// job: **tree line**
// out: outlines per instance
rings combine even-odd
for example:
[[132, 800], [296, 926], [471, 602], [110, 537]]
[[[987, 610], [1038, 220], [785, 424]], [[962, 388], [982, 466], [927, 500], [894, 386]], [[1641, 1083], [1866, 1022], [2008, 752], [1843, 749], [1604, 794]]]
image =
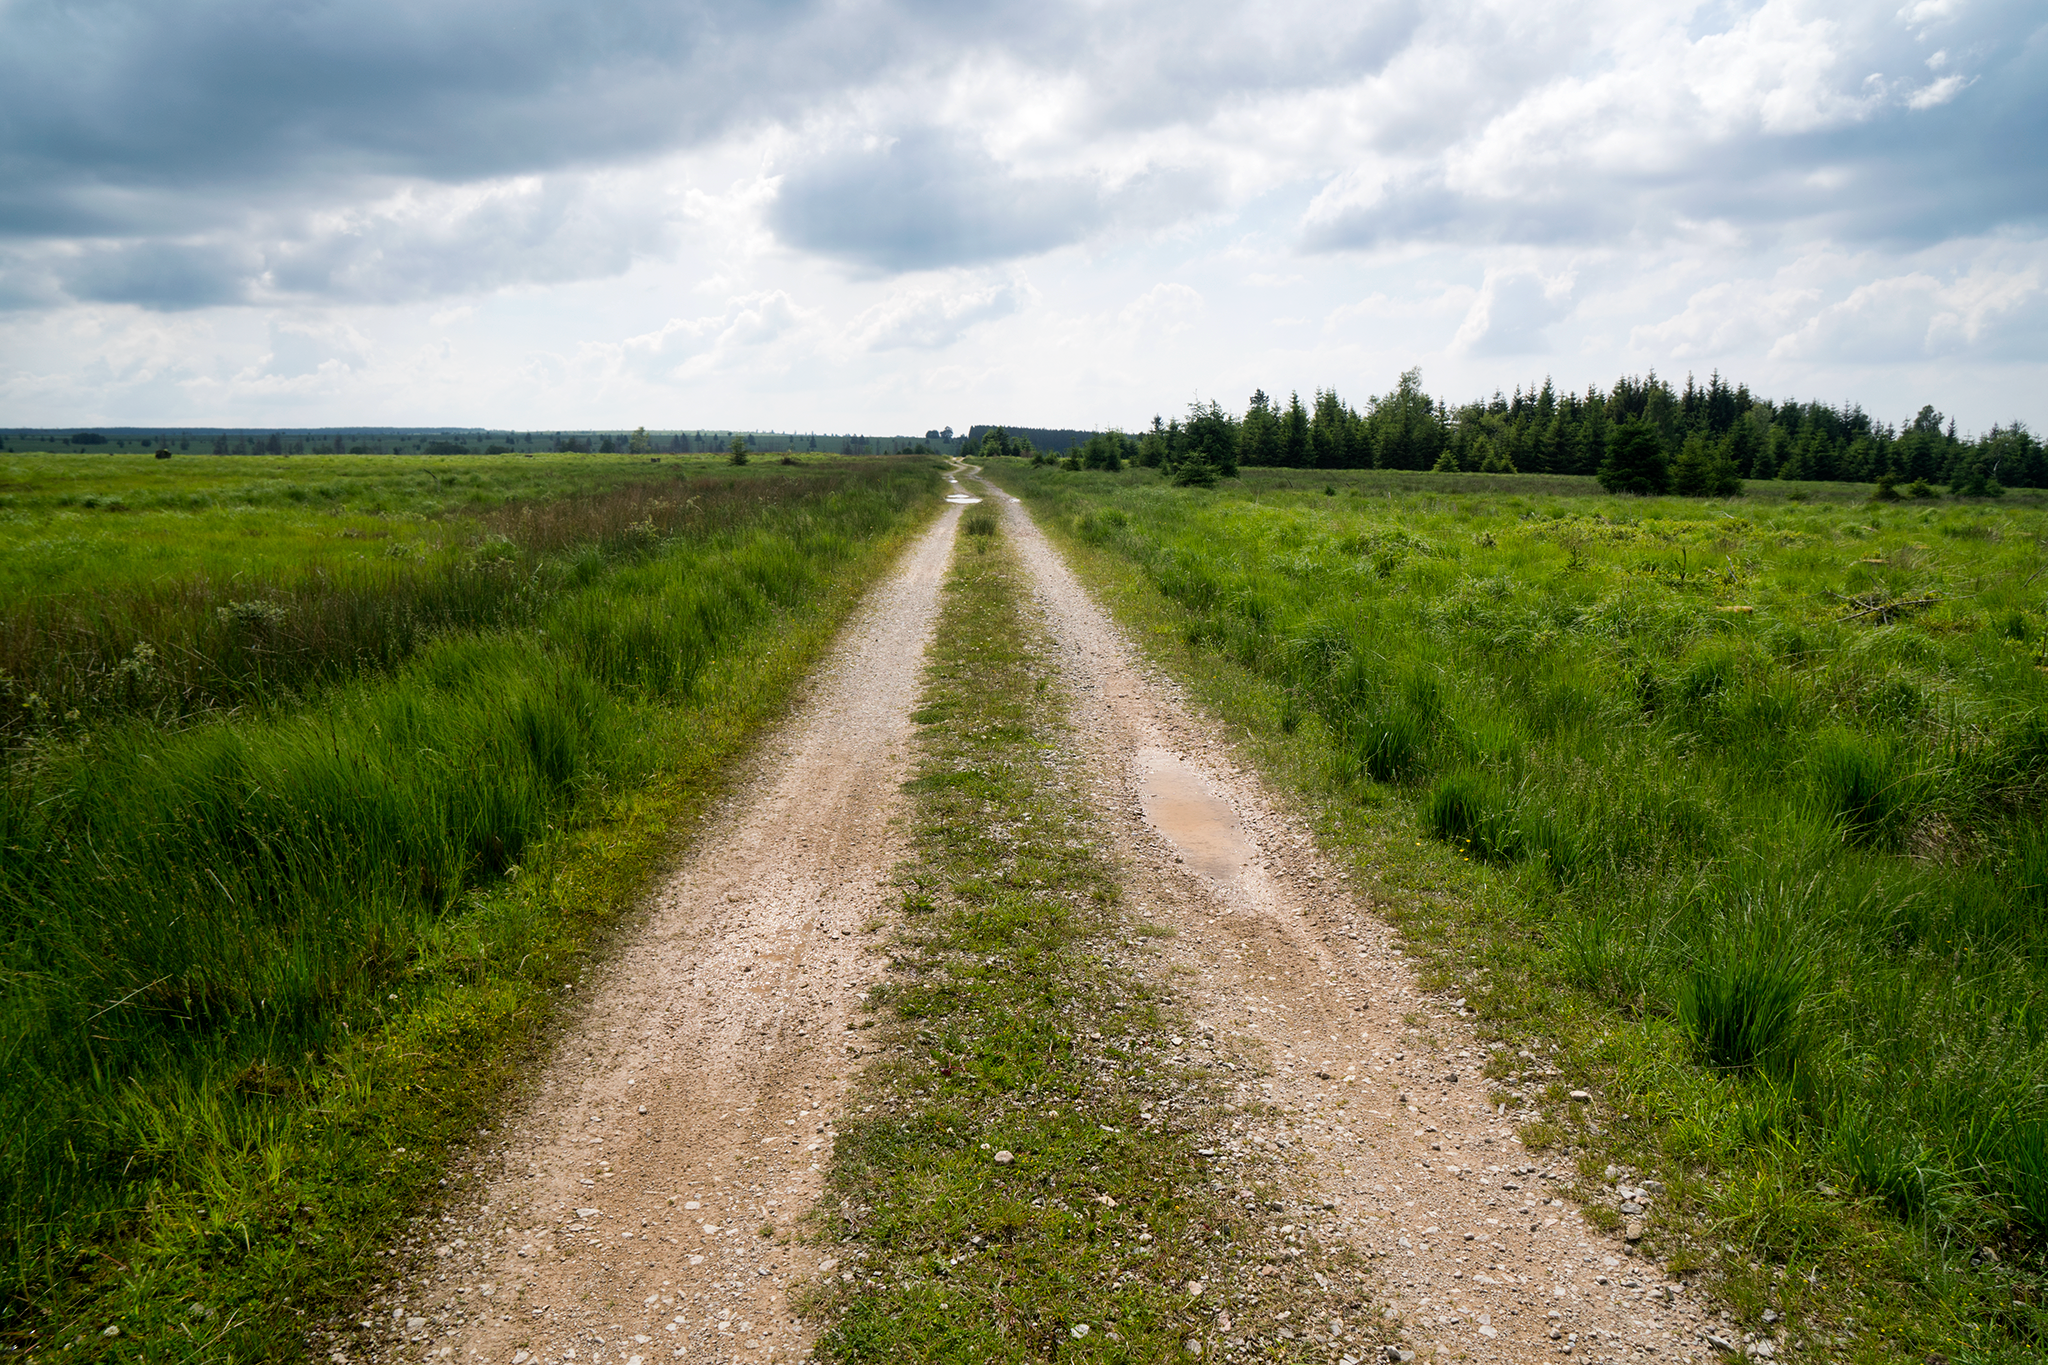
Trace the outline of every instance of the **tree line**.
[[[1259, 390], [1239, 416], [1214, 403], [1191, 405], [1186, 417], [1155, 418], [1141, 434], [1101, 433], [1070, 450], [1060, 462], [1076, 468], [1114, 468], [1127, 461], [1167, 470], [1178, 482], [1200, 483], [1234, 475], [1239, 466], [1593, 474], [1612, 491], [1729, 495], [1746, 480], [1830, 480], [1949, 487], [1953, 492], [1985, 496], [2006, 487], [2048, 487], [2048, 450], [2018, 422], [1969, 439], [1930, 405], [1900, 427], [1875, 420], [1859, 406], [1763, 399], [1713, 373], [1703, 385], [1688, 374], [1682, 390], [1656, 375], [1624, 376], [1607, 391], [1559, 392], [1547, 378], [1539, 387], [1454, 406], [1423, 391], [1420, 370], [1410, 369], [1390, 391], [1354, 407], [1332, 390], [1317, 390], [1306, 405], [1296, 392], [1284, 404]], [[966, 456], [1012, 454], [1044, 459], [1030, 444], [991, 427], [962, 451]]]

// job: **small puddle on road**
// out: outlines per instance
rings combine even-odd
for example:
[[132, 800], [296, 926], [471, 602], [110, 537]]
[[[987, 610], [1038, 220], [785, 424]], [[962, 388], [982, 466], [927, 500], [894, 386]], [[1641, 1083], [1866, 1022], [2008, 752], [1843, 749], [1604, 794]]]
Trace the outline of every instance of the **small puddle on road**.
[[946, 496], [945, 502], [964, 505], [979, 503], [982, 499], [963, 493], [954, 493]]
[[1219, 882], [1236, 882], [1254, 854], [1232, 807], [1211, 793], [1200, 772], [1171, 751], [1149, 748], [1139, 750], [1133, 760], [1141, 808], [1147, 821], [1179, 849], [1187, 866]]

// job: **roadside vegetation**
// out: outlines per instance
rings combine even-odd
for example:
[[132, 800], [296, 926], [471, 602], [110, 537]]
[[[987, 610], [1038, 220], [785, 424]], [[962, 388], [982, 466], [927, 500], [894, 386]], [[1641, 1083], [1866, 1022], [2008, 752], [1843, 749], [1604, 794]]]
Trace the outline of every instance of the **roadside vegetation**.
[[579, 488], [571, 470], [522, 487], [522, 500], [435, 522], [404, 506], [370, 525], [427, 544], [421, 557], [352, 574], [328, 567], [235, 577], [214, 560], [185, 595], [163, 598], [145, 581], [113, 594], [108, 634], [55, 630], [42, 637], [57, 684], [158, 641], [150, 665], [183, 681], [131, 671], [134, 695], [78, 689], [13, 733], [0, 800], [0, 903], [9, 945], [0, 1004], [0, 1334], [17, 1346], [71, 1346], [70, 1358], [272, 1360], [301, 1356], [303, 1322], [368, 1278], [391, 1228], [439, 1192], [445, 1151], [496, 1110], [587, 953], [677, 849], [677, 831], [717, 793], [727, 764], [812, 667], [839, 622], [936, 500], [932, 464], [911, 461]]
[[1601, 1103], [1569, 1104], [1562, 1085], [1497, 1066], [1500, 1099], [1539, 1098], [1551, 1115], [1524, 1139], [1588, 1144], [1598, 1155], [1658, 1170], [1674, 1193], [1650, 1234], [1674, 1266], [1708, 1268], [1741, 1314], [1798, 1314], [1797, 1341], [1831, 1359], [2035, 1360], [2048, 1342], [2042, 1255], [2048, 1240], [2048, 716], [2042, 540], [2048, 521], [2035, 506], [1849, 500], [1665, 501], [1597, 496], [1588, 480], [1274, 470], [1191, 490], [1150, 469], [1086, 472], [1000, 463], [990, 473], [1029, 502], [1159, 657], [1246, 737], [1269, 771], [1304, 797], [1431, 963], [1437, 984], [1464, 995], [1503, 1039], [1555, 1038]]
[[930, 652], [912, 809], [915, 855], [904, 871], [903, 926], [891, 948], [892, 978], [873, 994], [883, 1058], [865, 1072], [839, 1137], [818, 1231], [834, 1246], [825, 1287], [807, 1307], [822, 1319], [821, 1348], [844, 1362], [1089, 1360], [1270, 1359], [1311, 1352], [1302, 1297], [1326, 1301], [1306, 1263], [1285, 1260], [1271, 1226], [1282, 1208], [1272, 1178], [1225, 1187], [1200, 1150], [1215, 1126], [1225, 1067], [1240, 1067], [1120, 961], [1128, 927], [1089, 799], [1073, 771], [1063, 692], [1042, 633], [1028, 614], [1020, 570], [993, 518], [980, 518], [963, 539]]

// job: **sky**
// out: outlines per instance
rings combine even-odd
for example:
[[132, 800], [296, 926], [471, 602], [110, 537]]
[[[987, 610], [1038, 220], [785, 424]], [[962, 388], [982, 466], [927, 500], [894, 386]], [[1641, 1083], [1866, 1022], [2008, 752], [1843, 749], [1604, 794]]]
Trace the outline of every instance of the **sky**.
[[1132, 429], [1200, 402], [1331, 388], [1359, 407], [1411, 367], [1453, 403], [1544, 380], [1578, 391], [1629, 374], [1721, 373], [1768, 397], [1855, 405], [1897, 423], [1930, 402], [1971, 432], [2018, 420], [2048, 431], [2048, 8], [2033, 0], [1693, 4], [1642, 0], [1418, 0], [1237, 4], [1195, 0], [606, 0], [0, 0], [0, 425], [468, 425], [511, 428], [738, 428], [890, 434], [977, 423]]

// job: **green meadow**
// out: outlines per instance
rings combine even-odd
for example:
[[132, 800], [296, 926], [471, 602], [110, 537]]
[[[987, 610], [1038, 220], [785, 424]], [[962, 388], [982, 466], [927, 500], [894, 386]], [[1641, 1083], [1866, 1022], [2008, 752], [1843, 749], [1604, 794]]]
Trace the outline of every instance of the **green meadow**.
[[1173, 487], [1157, 471], [1073, 472], [995, 460], [990, 474], [1027, 501], [1138, 631], [1314, 810], [1451, 989], [1503, 1040], [1558, 1039], [1603, 1103], [1590, 1113], [1512, 1061], [1496, 1061], [1497, 1100], [1543, 1107], [1525, 1141], [1579, 1147], [1589, 1179], [1617, 1157], [1661, 1173], [1675, 1194], [1652, 1234], [1674, 1266], [1712, 1272], [1742, 1313], [1796, 1313], [1808, 1346], [1836, 1358], [2034, 1359], [2048, 1340], [2040, 1253], [2048, 1238], [2048, 703], [2048, 514], [2013, 500], [1877, 502], [1850, 484], [1720, 500], [1611, 498], [1577, 477], [1251, 470], [1212, 489]]
[[799, 465], [556, 458], [456, 461], [382, 457], [161, 461], [85, 455], [7, 461], [4, 782], [0, 790], [0, 983], [0, 1334], [18, 1346], [74, 1345], [76, 1358], [271, 1360], [302, 1355], [304, 1315], [338, 1303], [369, 1273], [395, 1225], [438, 1198], [450, 1146], [487, 1118], [602, 937], [667, 860], [741, 748], [810, 669], [847, 610], [937, 502], [930, 460], [811, 460]]
[[[646, 456], [549, 454], [493, 457], [355, 456], [340, 455], [220, 457], [187, 454], [159, 462], [148, 454], [0, 454], [0, 592], [9, 603], [28, 595], [125, 588], [206, 572], [266, 576], [322, 568], [333, 570], [386, 553], [392, 545], [439, 548], [442, 530], [462, 526], [461, 514], [573, 492], [585, 494], [645, 481], [654, 472], [703, 471], [723, 464], [717, 456], [665, 456], [657, 467]], [[766, 463], [747, 467], [749, 475], [778, 468]]]
[[[792, 467], [763, 459], [739, 469], [714, 456], [302, 457], [178, 457], [83, 454], [0, 456], [0, 742], [33, 733], [85, 733], [112, 715], [141, 712], [161, 723], [294, 692], [405, 658], [420, 641], [452, 629], [480, 629], [531, 618], [534, 564], [575, 546], [616, 537], [637, 524], [664, 531], [693, 515], [688, 507], [751, 499], [754, 484], [788, 487]], [[811, 481], [853, 466], [837, 457], [810, 457], [794, 469]]]

